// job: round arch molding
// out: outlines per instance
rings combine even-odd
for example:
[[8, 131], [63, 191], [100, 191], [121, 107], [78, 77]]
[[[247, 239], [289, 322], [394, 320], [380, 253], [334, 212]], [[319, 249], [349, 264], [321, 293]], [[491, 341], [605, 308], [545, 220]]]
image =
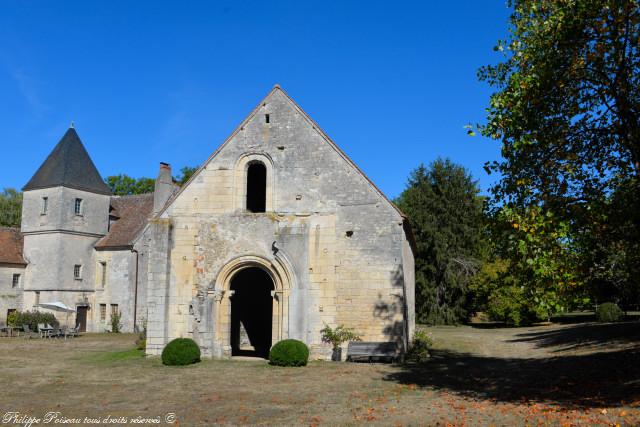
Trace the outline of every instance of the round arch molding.
[[275, 180], [273, 160], [268, 154], [257, 152], [249, 152], [241, 155], [236, 163], [234, 170], [234, 182], [233, 186], [234, 202], [234, 210], [246, 211], [247, 181], [247, 174], [249, 166], [253, 163], [259, 162], [265, 165], [266, 171], [266, 185], [265, 212], [273, 212], [275, 209]]
[[215, 293], [221, 296], [216, 303], [217, 309], [213, 310], [214, 324], [214, 346], [221, 348], [223, 357], [230, 357], [232, 353], [231, 340], [231, 302], [234, 292], [231, 288], [231, 283], [235, 275], [244, 269], [253, 268], [259, 268], [266, 272], [272, 280], [274, 288], [272, 292], [272, 344], [288, 337], [288, 302], [290, 290], [292, 286], [292, 278], [287, 267], [282, 261], [277, 259], [271, 260], [255, 255], [246, 255], [231, 260], [220, 269], [215, 282]]

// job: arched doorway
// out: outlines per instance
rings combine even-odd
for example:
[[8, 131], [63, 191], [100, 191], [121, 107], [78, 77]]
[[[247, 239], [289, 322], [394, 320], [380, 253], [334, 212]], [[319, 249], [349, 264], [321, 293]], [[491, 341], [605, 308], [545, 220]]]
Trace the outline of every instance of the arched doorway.
[[231, 300], [231, 331], [230, 341], [232, 355], [253, 356], [267, 358], [272, 342], [273, 308], [273, 293], [275, 287], [272, 279], [266, 271], [258, 267], [251, 267], [240, 270], [231, 278], [230, 289], [233, 293]]

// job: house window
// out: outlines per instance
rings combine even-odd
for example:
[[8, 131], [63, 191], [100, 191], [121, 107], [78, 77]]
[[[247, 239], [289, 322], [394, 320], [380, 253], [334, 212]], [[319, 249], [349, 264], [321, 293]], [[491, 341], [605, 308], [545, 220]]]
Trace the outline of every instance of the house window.
[[13, 274], [12, 281], [12, 288], [18, 288], [20, 283], [20, 274]]
[[100, 320], [104, 322], [105, 320], [106, 322], [106, 304], [100, 304]]
[[269, 124], [270, 122], [270, 116], [269, 114], [265, 114], [265, 123]]
[[81, 272], [82, 266], [80, 265], [74, 265], [74, 269], [73, 271], [75, 280], [76, 279], [81, 279]]
[[42, 209], [41, 213], [42, 215], [46, 215], [48, 212], [48, 197], [43, 197], [42, 200]]
[[101, 261], [100, 264], [100, 275], [101, 273], [100, 280], [100, 284], [103, 289], [106, 285], [107, 265], [106, 261]]
[[75, 215], [82, 215], [82, 208], [83, 200], [79, 198], [76, 198], [75, 201], [74, 205], [74, 209]]
[[252, 162], [247, 169], [247, 182], [246, 205], [246, 209], [250, 212], [258, 213], [259, 212], [265, 212], [266, 206], [266, 176], [267, 174], [265, 165], [260, 162]]
[[112, 317], [117, 314], [118, 314], [118, 304], [111, 304], [111, 315]]
[[35, 294], [35, 305], [38, 305], [40, 302], [40, 291], [36, 291]]

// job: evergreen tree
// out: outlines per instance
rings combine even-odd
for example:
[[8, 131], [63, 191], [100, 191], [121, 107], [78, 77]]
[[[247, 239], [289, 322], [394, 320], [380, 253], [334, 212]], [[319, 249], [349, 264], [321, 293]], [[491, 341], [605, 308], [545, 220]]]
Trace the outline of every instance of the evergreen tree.
[[409, 218], [415, 235], [417, 248], [416, 259], [416, 313], [418, 322], [433, 324], [455, 324], [465, 321], [468, 313], [466, 309], [468, 283], [479, 267], [484, 245], [483, 232], [483, 200], [479, 193], [478, 184], [464, 168], [448, 160], [438, 159], [427, 168], [422, 164], [411, 173], [407, 187], [395, 202]]

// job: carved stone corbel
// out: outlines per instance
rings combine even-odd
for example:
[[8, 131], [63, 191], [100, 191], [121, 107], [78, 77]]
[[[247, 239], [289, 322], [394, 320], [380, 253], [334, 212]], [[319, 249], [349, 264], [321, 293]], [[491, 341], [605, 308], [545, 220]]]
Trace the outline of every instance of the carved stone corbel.
[[218, 289], [214, 289], [212, 290], [208, 290], [208, 293], [211, 298], [216, 302], [221, 302], [224, 296], [225, 292], [224, 290]]

